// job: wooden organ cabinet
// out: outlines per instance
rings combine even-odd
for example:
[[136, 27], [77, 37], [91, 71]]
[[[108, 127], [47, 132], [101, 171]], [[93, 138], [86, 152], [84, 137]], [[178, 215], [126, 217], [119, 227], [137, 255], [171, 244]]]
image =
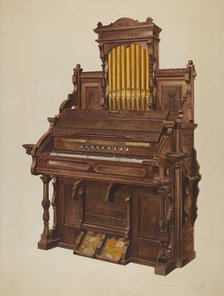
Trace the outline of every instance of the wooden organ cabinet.
[[[75, 254], [122, 264], [133, 262], [154, 266], [156, 274], [165, 275], [177, 267], [181, 267], [195, 258], [194, 243], [194, 225], [197, 214], [198, 183], [200, 179], [199, 168], [194, 147], [194, 130], [197, 126], [194, 122], [194, 79], [196, 75], [193, 62], [189, 61], [186, 68], [174, 69], [159, 69], [159, 34], [161, 30], [149, 17], [144, 23], [127, 18], [120, 18], [116, 22], [105, 26], [99, 23], [94, 31], [98, 34], [98, 41], [103, 71], [84, 72], [79, 64], [75, 67], [73, 78], [74, 90], [60, 106], [59, 114], [53, 118], [49, 118], [50, 128], [35, 145], [27, 144], [23, 146], [32, 157], [31, 174], [40, 175], [43, 182], [43, 198], [42, 202], [44, 229], [37, 247], [46, 250], [57, 246], [72, 249]], [[53, 226], [49, 227], [49, 209], [52, 204], [53, 210]], [[50, 181], [53, 186], [53, 196], [50, 203], [49, 190]]]

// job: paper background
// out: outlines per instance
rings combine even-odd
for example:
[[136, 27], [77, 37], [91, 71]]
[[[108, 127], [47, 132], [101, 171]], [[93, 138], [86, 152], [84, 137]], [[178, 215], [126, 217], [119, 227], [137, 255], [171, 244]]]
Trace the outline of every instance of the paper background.
[[[0, 162], [1, 166], [0, 195], [1, 210], [0, 217], [0, 295], [7, 296], [72, 295], [83, 296], [89, 295], [106, 296], [185, 295], [221, 296], [224, 290], [223, 277], [223, 266], [224, 262], [223, 249], [224, 242], [223, 219], [224, 200], [222, 186], [224, 182], [223, 169], [223, 108], [223, 65], [223, 1], [194, 0], [145, 1], [97, 0], [93, 1], [69, 0], [58, 1], [48, 0], [6, 0], [1, 2], [0, 15], [1, 29], [0, 61], [1, 65], [0, 110], [1, 145]], [[29, 172], [31, 160], [22, 147], [23, 143], [35, 143], [48, 128], [47, 117], [56, 115], [60, 104], [72, 90], [72, 68], [79, 62], [85, 70], [100, 70], [100, 62], [98, 48], [95, 40], [97, 36], [93, 31], [98, 21], [108, 24], [123, 16], [131, 17], [143, 21], [149, 16], [153, 18], [155, 23], [162, 28], [160, 47], [160, 68], [184, 67], [190, 58], [194, 61], [198, 75], [195, 82], [195, 111], [197, 127], [195, 144], [201, 168], [202, 178], [198, 203], [199, 210], [195, 228], [195, 247], [198, 257], [185, 267], [174, 271], [166, 277], [155, 276], [153, 268], [130, 263], [125, 267], [72, 255], [72, 251], [59, 248], [47, 251], [38, 250], [36, 244], [42, 231], [42, 184], [39, 177], [31, 176]]]

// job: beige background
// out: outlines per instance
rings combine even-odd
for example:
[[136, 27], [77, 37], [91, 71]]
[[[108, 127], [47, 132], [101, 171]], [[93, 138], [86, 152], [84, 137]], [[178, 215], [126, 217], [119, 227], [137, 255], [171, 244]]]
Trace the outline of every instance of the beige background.
[[[0, 56], [1, 68], [1, 102], [0, 113], [1, 145], [0, 162], [1, 166], [0, 193], [1, 210], [0, 217], [0, 255], [1, 265], [0, 294], [4, 296], [75, 295], [79, 296], [94, 295], [142, 296], [149, 295], [187, 295], [220, 296], [224, 292], [223, 275], [224, 258], [223, 253], [224, 238], [223, 225], [223, 193], [221, 189], [224, 180], [223, 175], [223, 90], [223, 21], [222, 17], [224, 5], [222, 0], [172, 0], [166, 1], [134, 0], [96, 0], [92, 1], [76, 0], [7, 0], [1, 1], [1, 52]], [[152, 268], [134, 264], [130, 264], [124, 267], [72, 255], [72, 251], [58, 248], [45, 252], [37, 249], [36, 243], [42, 230], [41, 210], [42, 184], [38, 177], [30, 176], [29, 169], [31, 161], [21, 146], [25, 143], [35, 143], [48, 128], [47, 117], [57, 115], [59, 105], [72, 90], [71, 76], [73, 66], [79, 62], [85, 70], [100, 70], [100, 62], [95, 33], [92, 31], [98, 21], [108, 24], [123, 16], [127, 16], [143, 21], [150, 15], [162, 29], [160, 47], [160, 67], [164, 68], [185, 66], [189, 58], [194, 60], [198, 76], [196, 80], [195, 95], [196, 121], [199, 125], [196, 134], [196, 144], [203, 178], [200, 184], [199, 209], [199, 216], [196, 222], [195, 245], [198, 258], [182, 269], [177, 269], [167, 277], [154, 276]]]

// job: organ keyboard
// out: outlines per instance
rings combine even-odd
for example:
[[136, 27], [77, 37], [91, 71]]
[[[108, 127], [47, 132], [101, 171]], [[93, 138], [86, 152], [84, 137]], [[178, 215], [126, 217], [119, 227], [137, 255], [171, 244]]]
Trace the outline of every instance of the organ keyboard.
[[[174, 69], [159, 69], [159, 56], [158, 49], [160, 28], [149, 17], [144, 23], [127, 18], [122, 18], [109, 25], [98, 24], [96, 30], [102, 63], [102, 71], [92, 72], [84, 72], [79, 63], [74, 70], [73, 80], [74, 90], [61, 105], [59, 114], [49, 120], [50, 128], [35, 145], [27, 144], [23, 146], [32, 157], [31, 174], [40, 175], [44, 186], [42, 202], [44, 229], [37, 247], [46, 250], [57, 246], [72, 249], [75, 254], [122, 264], [133, 262], [154, 266], [156, 274], [165, 275], [177, 267], [183, 266], [195, 257], [194, 244], [194, 224], [197, 214], [198, 183], [200, 179], [199, 168], [194, 147], [194, 108], [193, 85], [196, 74], [193, 62], [189, 61], [186, 68]], [[49, 213], [50, 204], [53, 208], [53, 224], [50, 228]], [[51, 204], [49, 198], [49, 184], [52, 179], [53, 193]]]
[[138, 158], [134, 157], [130, 158], [131, 157], [120, 157], [116, 156], [102, 155], [84, 154], [79, 154], [63, 153], [51, 152], [50, 155], [53, 156], [60, 157], [60, 156], [76, 158], [90, 159], [103, 160], [113, 161], [126, 162], [138, 163], [142, 163], [145, 161], [147, 161], [147, 159]]

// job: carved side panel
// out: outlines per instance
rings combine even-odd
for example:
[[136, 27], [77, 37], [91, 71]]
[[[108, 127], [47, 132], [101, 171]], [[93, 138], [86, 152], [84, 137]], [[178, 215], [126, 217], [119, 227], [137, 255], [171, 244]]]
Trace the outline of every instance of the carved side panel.
[[100, 96], [98, 87], [86, 87], [85, 90], [86, 104], [86, 108], [88, 109], [92, 109], [96, 110], [97, 109], [101, 109], [100, 102]]
[[58, 197], [58, 230], [60, 241], [63, 244], [69, 245], [72, 247], [75, 243], [76, 240], [81, 231], [80, 226], [80, 209], [79, 200], [74, 200], [72, 196], [72, 191], [74, 183], [76, 180], [68, 178], [58, 178], [58, 186], [59, 190]]
[[159, 229], [160, 207], [160, 201], [156, 194], [150, 189], [145, 190], [145, 189], [138, 188], [133, 194], [132, 211], [132, 253], [135, 258], [148, 262], [155, 262], [157, 257], [160, 244], [159, 241]]
[[192, 171], [193, 165], [193, 159], [192, 154], [194, 142], [194, 132], [193, 128], [188, 128], [190, 129], [181, 129], [181, 143], [182, 151], [188, 154], [190, 156], [184, 160], [184, 164], [185, 168], [187, 171], [188, 175], [190, 175]]
[[169, 85], [163, 85], [162, 88], [162, 110], [169, 111], [177, 111], [181, 109], [181, 86], [177, 85], [173, 86]]
[[64, 189], [64, 225], [72, 227], [78, 227], [79, 225], [79, 200], [74, 200], [72, 197], [72, 185], [68, 184], [65, 184]]
[[181, 145], [183, 152], [184, 152], [190, 155], [190, 156], [186, 162], [187, 162], [187, 167], [190, 168], [192, 167], [191, 162], [192, 158], [191, 155], [194, 143], [194, 130], [192, 129], [182, 129], [181, 132]]
[[100, 83], [91, 81], [84, 81], [81, 86], [82, 94], [82, 98], [81, 107], [82, 109], [101, 110], [103, 109], [102, 104], [102, 92]]
[[144, 239], [159, 239], [159, 217], [160, 207], [158, 199], [149, 197], [151, 196], [146, 196], [146, 197], [139, 199], [139, 237]]

